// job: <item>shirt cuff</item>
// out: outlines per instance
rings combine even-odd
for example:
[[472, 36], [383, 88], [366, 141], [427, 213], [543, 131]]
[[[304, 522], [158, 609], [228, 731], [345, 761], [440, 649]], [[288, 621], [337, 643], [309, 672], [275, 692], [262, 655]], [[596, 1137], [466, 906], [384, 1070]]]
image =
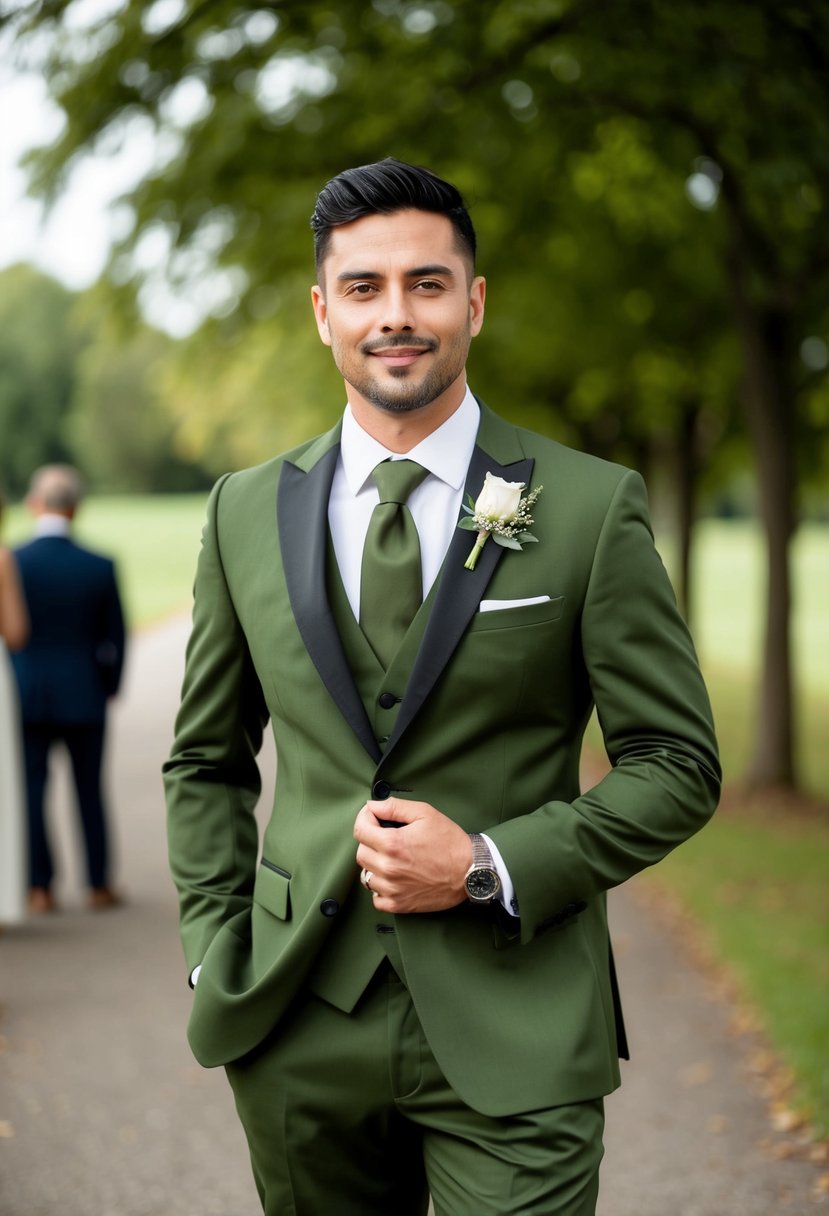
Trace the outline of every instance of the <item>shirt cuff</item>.
[[201, 963], [195, 967], [190, 975], [189, 979], [190, 987], [195, 989], [201, 969]]
[[501, 884], [500, 890], [496, 898], [500, 901], [508, 913], [517, 918], [520, 914], [513, 883], [503, 859], [498, 849], [493, 842], [487, 835], [482, 833], [482, 837], [490, 851], [495, 869], [498, 874]]

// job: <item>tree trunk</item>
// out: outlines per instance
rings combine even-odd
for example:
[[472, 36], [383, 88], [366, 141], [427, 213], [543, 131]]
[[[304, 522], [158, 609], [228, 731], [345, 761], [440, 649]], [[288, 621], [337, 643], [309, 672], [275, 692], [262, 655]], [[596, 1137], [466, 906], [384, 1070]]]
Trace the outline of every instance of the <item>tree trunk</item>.
[[678, 550], [677, 559], [677, 592], [679, 604], [688, 625], [692, 625], [692, 586], [691, 563], [693, 532], [696, 515], [696, 492], [698, 476], [697, 427], [699, 407], [687, 404], [683, 409], [677, 436], [676, 469], [676, 519]]
[[752, 758], [746, 776], [750, 787], [796, 786], [794, 754], [794, 708], [791, 645], [791, 603], [790, 544], [794, 530], [794, 464], [793, 421], [785, 393], [787, 341], [785, 312], [758, 306], [749, 296], [739, 255], [735, 255], [730, 266], [732, 292], [744, 363], [743, 405], [756, 459], [761, 517], [765, 531], [767, 558], [766, 619], [758, 714]]

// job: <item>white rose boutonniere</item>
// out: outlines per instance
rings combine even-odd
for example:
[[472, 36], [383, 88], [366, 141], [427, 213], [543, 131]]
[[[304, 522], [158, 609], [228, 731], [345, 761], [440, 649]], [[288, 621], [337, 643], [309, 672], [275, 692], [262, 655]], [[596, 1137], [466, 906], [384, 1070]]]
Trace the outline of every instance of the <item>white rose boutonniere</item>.
[[491, 534], [496, 543], [508, 548], [522, 550], [524, 543], [537, 542], [537, 538], [528, 531], [533, 525], [531, 509], [544, 487], [539, 486], [523, 499], [520, 493], [526, 488], [524, 483], [511, 483], [487, 471], [480, 495], [474, 503], [470, 495], [463, 509], [467, 514], [458, 524], [459, 528], [477, 532], [477, 539], [464, 565], [464, 569], [473, 570], [483, 546]]

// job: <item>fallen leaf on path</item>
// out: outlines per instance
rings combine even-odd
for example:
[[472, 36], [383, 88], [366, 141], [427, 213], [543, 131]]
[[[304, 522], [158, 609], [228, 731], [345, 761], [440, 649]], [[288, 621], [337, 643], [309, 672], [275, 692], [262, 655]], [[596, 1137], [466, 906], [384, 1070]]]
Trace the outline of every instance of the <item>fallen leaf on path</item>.
[[767, 1149], [767, 1156], [774, 1160], [784, 1160], [802, 1156], [802, 1151], [800, 1145], [795, 1142], [790, 1140], [776, 1142]]
[[708, 1082], [712, 1078], [713, 1070], [710, 1061], [699, 1061], [681, 1070], [679, 1074], [680, 1083], [686, 1088], [692, 1088]]
[[790, 1108], [777, 1104], [772, 1106], [771, 1117], [771, 1122], [776, 1131], [789, 1132], [796, 1130], [802, 1126], [804, 1122], [803, 1116]]

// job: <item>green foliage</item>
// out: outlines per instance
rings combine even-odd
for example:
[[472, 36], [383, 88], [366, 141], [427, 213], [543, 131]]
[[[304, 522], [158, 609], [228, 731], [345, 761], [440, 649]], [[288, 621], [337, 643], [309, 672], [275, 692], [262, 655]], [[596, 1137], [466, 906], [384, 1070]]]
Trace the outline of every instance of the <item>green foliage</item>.
[[174, 427], [176, 451], [180, 459], [196, 463], [217, 475], [230, 469], [257, 464], [331, 426], [341, 413], [345, 398], [343, 386], [326, 348], [320, 344], [313, 321], [307, 281], [295, 281], [282, 287], [284, 313], [293, 316], [300, 312], [306, 324], [286, 325], [283, 315], [267, 317], [246, 324], [214, 323], [188, 341], [178, 344], [165, 363], [159, 389]]
[[64, 426], [74, 385], [75, 363], [85, 339], [72, 322], [73, 296], [54, 281], [22, 264], [0, 272], [0, 484], [10, 496], [22, 493], [33, 470], [45, 462], [65, 462], [71, 456]]
[[187, 463], [176, 455], [175, 423], [162, 394], [162, 377], [174, 343], [162, 333], [140, 324], [126, 327], [109, 313], [103, 293], [99, 289], [79, 301], [79, 315], [84, 316], [90, 341], [78, 357], [72, 402], [65, 429], [76, 463], [95, 487], [118, 492], [192, 489], [209, 481], [196, 463]]
[[23, 264], [0, 273], [0, 484], [11, 497], [22, 495], [34, 470], [45, 463], [70, 462], [81, 468], [91, 486], [123, 491], [184, 490], [207, 486], [209, 479], [197, 462], [187, 462], [176, 454], [175, 419], [162, 395], [161, 372], [170, 360], [171, 340], [142, 324], [127, 325], [111, 312], [108, 295], [101, 288], [79, 295]]

